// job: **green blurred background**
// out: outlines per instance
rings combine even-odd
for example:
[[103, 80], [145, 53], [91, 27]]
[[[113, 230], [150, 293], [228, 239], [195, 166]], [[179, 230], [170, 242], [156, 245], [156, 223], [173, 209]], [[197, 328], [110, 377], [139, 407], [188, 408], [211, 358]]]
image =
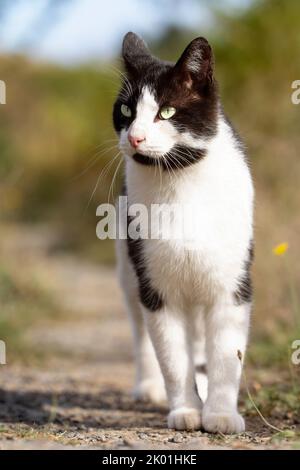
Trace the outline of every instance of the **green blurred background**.
[[[96, 237], [96, 207], [107, 200], [118, 159], [107, 167], [117, 153], [111, 119], [112, 107], [119, 83], [118, 70], [122, 67], [117, 51], [126, 28], [142, 33], [154, 52], [163, 58], [176, 60], [190, 39], [204, 34], [213, 45], [216, 62], [216, 73], [225, 109], [244, 139], [248, 148], [257, 192], [256, 215], [255, 307], [253, 318], [252, 362], [268, 363], [286, 359], [292, 338], [296, 338], [300, 319], [298, 300], [300, 269], [299, 237], [300, 233], [299, 195], [300, 173], [300, 134], [299, 129], [300, 107], [291, 103], [291, 83], [300, 77], [300, 1], [273, 0], [240, 2], [200, 2], [185, 2], [187, 9], [198, 3], [209, 16], [209, 21], [178, 21], [173, 17], [168, 21], [168, 11], [178, 7], [176, 2], [140, 1], [140, 15], [144, 14], [143, 5], [158, 12], [157, 34], [142, 26], [143, 22], [133, 19], [130, 28], [124, 22], [124, 31], [116, 32], [113, 51], [74, 60], [52, 59], [31, 53], [32, 43], [36, 47], [45, 29], [49, 32], [58, 20], [62, 23], [69, 10], [63, 10], [56, 16], [57, 2], [48, 2], [31, 42], [22, 41], [13, 48], [2, 47], [0, 53], [0, 79], [7, 83], [7, 105], [0, 105], [0, 223], [2, 243], [7, 227], [22, 231], [25, 227], [48, 226], [56, 234], [52, 249], [57, 252], [71, 253], [86, 262], [114, 264], [113, 242], [100, 242]], [[46, 312], [51, 307], [41, 294], [37, 294], [26, 277], [26, 269], [10, 268], [15, 261], [1, 249], [0, 296], [3, 332], [17, 331], [27, 305], [33, 319], [35, 308]], [[13, 2], [15, 9], [18, 2], [1, 1], [0, 28], [4, 30]], [[283, 257], [274, 256], [273, 246], [286, 241], [290, 247]], [[118, 190], [122, 173], [120, 168], [114, 184], [114, 195]], [[74, 37], [74, 48], [80, 49], [82, 43]], [[101, 29], [101, 9], [98, 8], [99, 24]], [[72, 0], [67, 0], [66, 5], [72, 9]], [[122, 14], [115, 8], [115, 16]], [[114, 21], [108, 27], [114, 30]], [[105, 2], [99, 2], [105, 10]]]

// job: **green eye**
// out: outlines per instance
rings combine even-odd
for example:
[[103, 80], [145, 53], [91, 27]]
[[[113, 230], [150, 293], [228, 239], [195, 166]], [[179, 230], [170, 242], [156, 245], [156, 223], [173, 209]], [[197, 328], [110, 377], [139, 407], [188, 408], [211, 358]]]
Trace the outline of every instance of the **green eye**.
[[126, 117], [131, 117], [132, 113], [130, 108], [127, 105], [123, 104], [121, 106], [121, 113]]
[[166, 120], [171, 118], [176, 113], [176, 109], [174, 107], [164, 106], [166, 107], [162, 107], [159, 113], [159, 117], [162, 119]]

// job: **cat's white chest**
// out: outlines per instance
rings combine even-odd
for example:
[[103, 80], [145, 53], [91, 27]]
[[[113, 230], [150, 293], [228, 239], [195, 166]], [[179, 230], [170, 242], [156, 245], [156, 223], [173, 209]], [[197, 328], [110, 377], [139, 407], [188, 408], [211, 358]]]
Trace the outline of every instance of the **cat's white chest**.
[[224, 225], [230, 226], [232, 221], [212, 215], [213, 213], [217, 214], [219, 209], [213, 204], [209, 206], [199, 203], [196, 212], [193, 213], [193, 217], [199, 219], [196, 232], [185, 235], [181, 238], [167, 239], [167, 235], [160, 240], [145, 240], [143, 244], [147, 268], [153, 283], [156, 288], [165, 292], [169, 298], [183, 298], [198, 302], [208, 301], [213, 293], [226, 283], [226, 277], [229, 290], [234, 288], [234, 281], [240, 271], [240, 262], [241, 256], [238, 248], [236, 249], [234, 240], [235, 236], [233, 231], [230, 238], [229, 230], [225, 230]]

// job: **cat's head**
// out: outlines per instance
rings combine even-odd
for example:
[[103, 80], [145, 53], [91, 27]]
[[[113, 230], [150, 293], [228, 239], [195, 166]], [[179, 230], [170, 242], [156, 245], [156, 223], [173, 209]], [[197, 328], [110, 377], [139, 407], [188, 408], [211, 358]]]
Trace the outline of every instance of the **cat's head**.
[[120, 147], [126, 155], [133, 158], [141, 163], [148, 164], [158, 159], [164, 159], [176, 150], [178, 158], [183, 148], [194, 149], [201, 149], [205, 140], [216, 134], [218, 104], [217, 87], [213, 74], [213, 59], [211, 47], [206, 39], [200, 37], [193, 40], [186, 48], [176, 64], [162, 61], [153, 56], [142, 39], [130, 32], [124, 37], [122, 52], [126, 73], [123, 77], [122, 87], [114, 106], [113, 117], [114, 125], [120, 140]]

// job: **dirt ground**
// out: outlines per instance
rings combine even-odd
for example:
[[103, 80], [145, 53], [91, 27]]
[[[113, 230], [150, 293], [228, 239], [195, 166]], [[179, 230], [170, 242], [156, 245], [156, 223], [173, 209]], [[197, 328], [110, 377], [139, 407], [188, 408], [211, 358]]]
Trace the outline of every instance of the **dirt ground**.
[[[148, 403], [134, 403], [130, 393], [134, 374], [130, 332], [114, 270], [90, 264], [80, 258], [51, 250], [51, 239], [47, 227], [34, 231], [23, 227], [22, 231], [10, 230], [9, 235], [2, 238], [2, 249], [22, 269], [28, 269], [28, 276], [33, 273], [50, 291], [63, 311], [69, 312], [62, 320], [39, 322], [27, 331], [27, 342], [44, 351], [43, 358], [29, 362], [10, 361], [10, 348], [7, 344], [7, 365], [0, 367], [0, 449], [34, 449], [74, 448], [121, 449], [135, 448], [142, 449], [243, 449], [290, 448], [296, 445], [288, 439], [276, 439], [276, 432], [269, 429], [257, 414], [252, 412], [246, 416], [247, 432], [239, 436], [214, 436], [199, 432], [177, 432], [166, 429], [166, 408], [154, 406]], [[279, 416], [276, 420], [276, 415], [272, 419], [272, 423], [286, 429], [296, 429], [299, 424], [289, 421], [289, 416]], [[250, 375], [262, 383], [276, 380], [270, 371], [250, 371]], [[241, 396], [241, 405], [243, 410], [246, 393], [243, 389]]]

